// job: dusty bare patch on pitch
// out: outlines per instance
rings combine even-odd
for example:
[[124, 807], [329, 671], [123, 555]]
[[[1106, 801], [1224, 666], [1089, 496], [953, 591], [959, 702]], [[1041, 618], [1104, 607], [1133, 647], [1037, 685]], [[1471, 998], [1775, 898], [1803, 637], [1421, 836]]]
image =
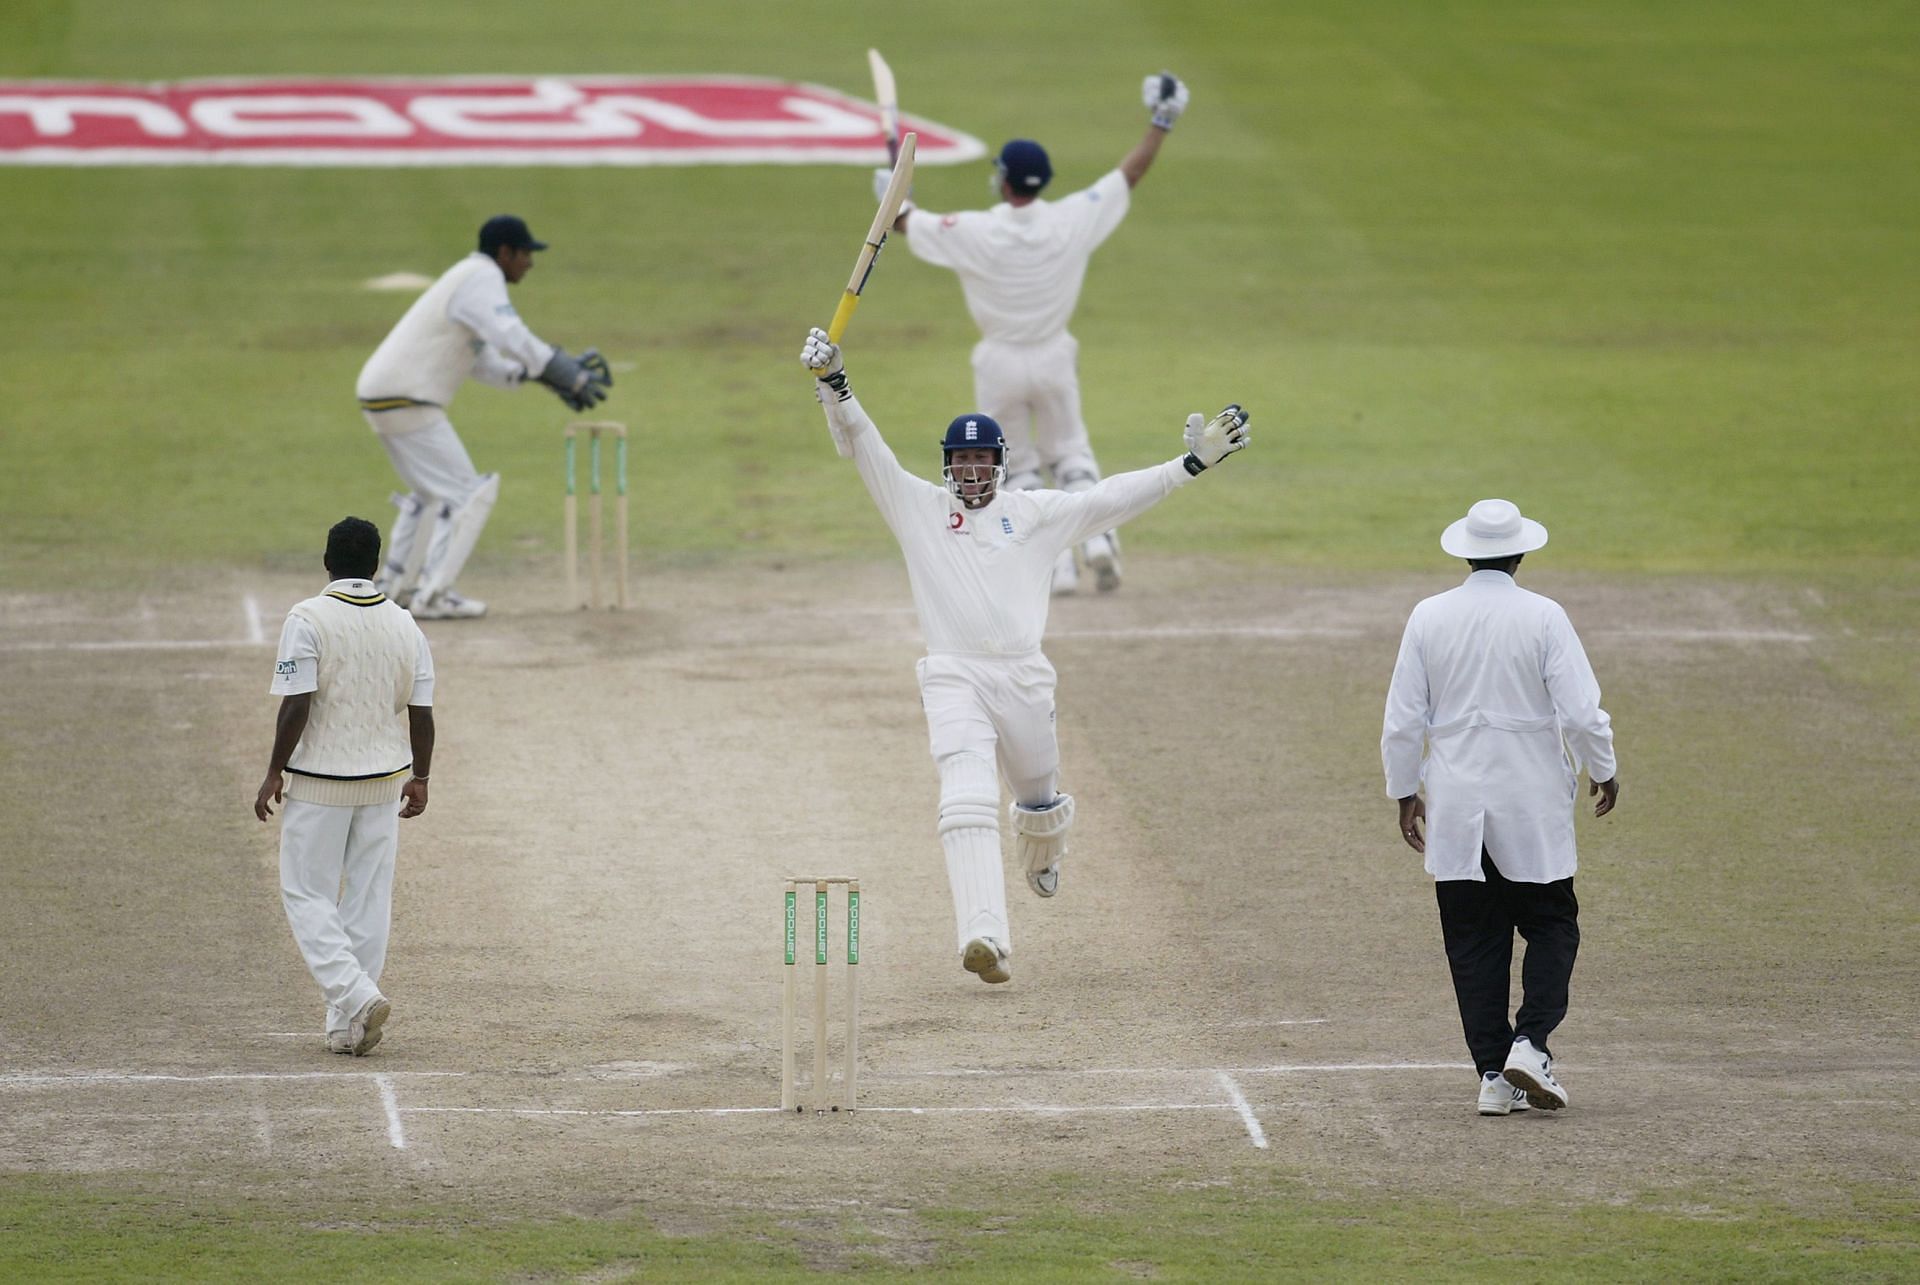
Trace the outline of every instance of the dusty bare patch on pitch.
[[[1859, 634], [1802, 585], [1533, 576], [1582, 627], [1620, 731], [1626, 799], [1607, 824], [1581, 823], [1586, 940], [1559, 1052], [1575, 1108], [1561, 1117], [1477, 1118], [1426, 879], [1396, 838], [1378, 779], [1379, 703], [1407, 608], [1453, 578], [1277, 577], [1227, 563], [1135, 559], [1121, 594], [1059, 602], [1048, 649], [1059, 670], [1064, 779], [1082, 810], [1060, 897], [1040, 902], [1013, 876], [1015, 982], [987, 989], [959, 970], [933, 819], [936, 793], [911, 671], [918, 646], [903, 573], [893, 563], [644, 573], [628, 614], [568, 612], [551, 580], [474, 586], [497, 605], [486, 622], [434, 623], [442, 733], [430, 813], [404, 827], [389, 986], [396, 1017], [377, 1056], [354, 1062], [320, 1050], [318, 1009], [279, 910], [274, 835], [246, 811], [270, 735], [270, 637], [305, 581], [194, 580], [136, 597], [8, 598], [0, 622], [0, 792], [18, 855], [0, 867], [0, 932], [16, 965], [0, 1008], [0, 1170], [174, 1176], [293, 1192], [322, 1172], [384, 1191], [555, 1209], [850, 1211], [878, 1226], [887, 1208], [945, 1198], [986, 1168], [1026, 1183], [1060, 1172], [1221, 1182], [1274, 1166], [1328, 1187], [1531, 1196], [1541, 1168], [1571, 1200], [1719, 1184], [1816, 1204], [1844, 1154], [1850, 1180], [1911, 1183], [1920, 1152], [1916, 900], [1897, 816], [1914, 734], [1867, 674], [1913, 625], [1910, 610]], [[848, 1120], [777, 1115], [781, 877], [857, 874], [865, 895], [861, 1110]]]

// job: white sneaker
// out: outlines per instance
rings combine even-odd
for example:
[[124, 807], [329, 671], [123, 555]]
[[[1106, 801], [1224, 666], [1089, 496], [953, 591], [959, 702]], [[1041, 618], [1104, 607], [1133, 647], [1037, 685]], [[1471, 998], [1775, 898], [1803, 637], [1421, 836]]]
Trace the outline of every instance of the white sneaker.
[[353, 1049], [349, 1031], [342, 1030], [327, 1032], [326, 1037], [326, 1046], [329, 1052], [336, 1054], [352, 1054]]
[[1483, 1076], [1478, 1097], [1478, 1113], [1483, 1116], [1500, 1116], [1529, 1109], [1525, 1093], [1508, 1082], [1501, 1073], [1488, 1072]]
[[1052, 596], [1066, 596], [1077, 592], [1079, 578], [1074, 552], [1071, 548], [1061, 552], [1054, 566], [1051, 585]]
[[1110, 534], [1101, 534], [1083, 543], [1081, 550], [1087, 566], [1095, 573], [1097, 590], [1102, 593], [1111, 593], [1121, 585], [1121, 574], [1116, 539]]
[[969, 941], [963, 951], [963, 966], [965, 970], [980, 977], [983, 982], [994, 984], [1008, 982], [1011, 977], [1009, 952], [995, 939], [986, 937], [978, 937]]
[[487, 605], [484, 601], [465, 597], [450, 590], [444, 590], [421, 600], [413, 601], [408, 609], [416, 619], [463, 619], [478, 618], [486, 615]]
[[347, 1035], [351, 1053], [355, 1056], [366, 1056], [382, 1039], [382, 1027], [389, 1017], [391, 1009], [389, 1001], [383, 996], [376, 994], [351, 1019]]
[[1059, 868], [1058, 862], [1038, 872], [1028, 872], [1027, 881], [1032, 891], [1037, 895], [1044, 898], [1051, 898], [1058, 892]]
[[1530, 1039], [1523, 1036], [1514, 1041], [1504, 1068], [1503, 1077], [1511, 1084], [1522, 1091], [1531, 1106], [1547, 1110], [1557, 1110], [1568, 1106], [1568, 1094], [1552, 1075], [1550, 1058], [1532, 1045]]

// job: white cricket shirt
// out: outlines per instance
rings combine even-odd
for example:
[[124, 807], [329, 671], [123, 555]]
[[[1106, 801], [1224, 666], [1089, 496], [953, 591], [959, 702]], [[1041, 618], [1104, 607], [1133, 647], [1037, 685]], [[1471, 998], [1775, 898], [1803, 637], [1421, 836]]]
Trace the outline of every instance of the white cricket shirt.
[[909, 250], [924, 261], [953, 270], [958, 275], [970, 313], [985, 340], [1026, 344], [1043, 342], [1063, 333], [1075, 309], [1091, 254], [1121, 223], [1130, 205], [1130, 188], [1123, 173], [1116, 168], [1088, 188], [1055, 202], [1036, 200], [1019, 208], [1003, 202], [987, 210], [942, 215], [914, 208], [907, 216], [905, 228]]
[[475, 251], [454, 265], [418, 298], [363, 366], [355, 390], [365, 409], [375, 412], [421, 406], [448, 407], [461, 383], [470, 376], [497, 386], [512, 387], [543, 370], [555, 351], [531, 332], [510, 303], [504, 273], [496, 261]]
[[1586, 654], [1563, 608], [1549, 598], [1522, 589], [1503, 571], [1473, 571], [1461, 586], [1418, 603], [1407, 622], [1386, 701], [1381, 747], [1387, 794], [1397, 800], [1426, 787], [1426, 870], [1439, 880], [1482, 879], [1481, 846], [1510, 881], [1544, 883], [1572, 876], [1577, 866], [1571, 806], [1581, 763], [1595, 782], [1612, 779], [1616, 770], [1609, 716], [1599, 703], [1601, 693]]
[[926, 481], [904, 470], [855, 397], [840, 403], [830, 392], [823, 399], [831, 428], [848, 444], [861, 477], [903, 553], [927, 652], [1012, 657], [1034, 654], [1041, 646], [1050, 605], [1052, 568], [1061, 551], [1132, 519], [1192, 479], [1179, 459], [1146, 469], [1112, 475], [1088, 490], [1071, 493], [1048, 490], [1000, 491], [987, 506], [969, 510], [943, 485]]

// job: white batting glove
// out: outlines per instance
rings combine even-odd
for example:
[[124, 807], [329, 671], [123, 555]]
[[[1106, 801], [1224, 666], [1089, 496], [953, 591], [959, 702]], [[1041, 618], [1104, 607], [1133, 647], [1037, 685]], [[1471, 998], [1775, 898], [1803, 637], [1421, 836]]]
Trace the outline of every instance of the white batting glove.
[[1189, 104], [1189, 91], [1186, 85], [1168, 71], [1147, 76], [1143, 83], [1143, 103], [1151, 110], [1151, 125], [1168, 132]]
[[1208, 421], [1198, 412], [1188, 416], [1184, 436], [1188, 452], [1183, 462], [1189, 473], [1195, 475], [1248, 445], [1251, 438], [1246, 426], [1251, 416], [1237, 404], [1230, 404]]
[[845, 371], [841, 349], [830, 341], [825, 331], [817, 327], [810, 330], [801, 354], [802, 363], [819, 379], [825, 379]]

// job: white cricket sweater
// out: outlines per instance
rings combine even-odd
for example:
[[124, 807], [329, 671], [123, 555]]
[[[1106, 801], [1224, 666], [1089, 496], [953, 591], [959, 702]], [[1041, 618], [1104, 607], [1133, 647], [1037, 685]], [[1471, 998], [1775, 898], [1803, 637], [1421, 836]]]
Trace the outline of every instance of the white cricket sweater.
[[299, 602], [290, 611], [311, 626], [318, 639], [317, 681], [305, 730], [288, 764], [287, 796], [314, 803], [356, 805], [397, 801], [412, 764], [408, 703], [414, 688], [416, 662], [421, 644], [419, 627], [408, 613], [378, 593], [356, 598], [336, 590]]

